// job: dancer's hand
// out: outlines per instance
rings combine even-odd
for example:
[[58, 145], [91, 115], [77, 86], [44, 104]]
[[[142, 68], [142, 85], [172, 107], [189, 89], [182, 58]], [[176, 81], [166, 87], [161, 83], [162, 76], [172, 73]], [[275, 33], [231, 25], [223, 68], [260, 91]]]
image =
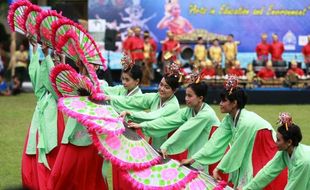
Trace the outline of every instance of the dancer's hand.
[[141, 128], [141, 125], [133, 122], [129, 122], [128, 125], [130, 128], [138, 129]]
[[196, 161], [194, 159], [190, 158], [188, 159], [184, 159], [180, 162], [180, 166], [186, 165], [190, 165], [194, 163]]
[[42, 47], [41, 45], [42, 51], [45, 57], [48, 56], [49, 51], [47, 50], [49, 49], [46, 43], [42, 43]]
[[217, 180], [219, 181], [222, 180], [221, 175], [220, 177], [219, 171], [216, 167], [213, 171], [213, 177]]
[[131, 114], [127, 111], [122, 111], [124, 112], [121, 112], [119, 117], [125, 118], [128, 114], [129, 115]]
[[167, 150], [165, 149], [161, 149], [161, 152], [164, 159], [168, 158], [167, 157]]

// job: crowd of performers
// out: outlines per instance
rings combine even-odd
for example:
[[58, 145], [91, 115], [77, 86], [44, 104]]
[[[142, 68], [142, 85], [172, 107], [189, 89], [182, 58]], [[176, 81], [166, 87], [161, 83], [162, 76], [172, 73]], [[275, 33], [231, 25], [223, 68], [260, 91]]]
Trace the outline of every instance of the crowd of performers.
[[[185, 99], [186, 107], [181, 108], [175, 95], [181, 83], [180, 77], [181, 73], [177, 65], [171, 62], [160, 82], [156, 93], [143, 93], [139, 87], [144, 78], [140, 63], [140, 51], [132, 51], [132, 59], [123, 59], [123, 68], [121, 76], [122, 85], [110, 87], [105, 81], [101, 81], [101, 88], [107, 96], [109, 102], [126, 120], [130, 128], [135, 129], [143, 137], [149, 139], [150, 144], [162, 153], [164, 158], [170, 157], [179, 161], [181, 165], [190, 165], [211, 175], [218, 180], [227, 180], [234, 188], [246, 190], [255, 189], [269, 189], [306, 190], [310, 189], [310, 147], [300, 143], [302, 139], [300, 127], [294, 122], [288, 113], [282, 113], [279, 117], [279, 124], [275, 132], [272, 125], [255, 113], [246, 109], [247, 96], [244, 90], [238, 86], [238, 79], [232, 76], [228, 78], [221, 94], [220, 112], [227, 115], [220, 121], [215, 112], [205, 101], [208, 91], [208, 86], [201, 80], [201, 74], [191, 75], [191, 83], [187, 86]], [[38, 57], [37, 44], [31, 40], [33, 47], [33, 55], [29, 67], [29, 73], [36, 97], [37, 103], [27, 135], [22, 158], [22, 180], [24, 188], [35, 189], [82, 189], [108, 189], [106, 174], [106, 160], [98, 151], [91, 138], [91, 134], [76, 120], [70, 117], [65, 124], [63, 115], [57, 106], [58, 97], [53, 90], [49, 76], [49, 72], [55, 65], [46, 45], [41, 45], [46, 59], [40, 62]], [[132, 189], [130, 183], [124, 180], [124, 169], [113, 165], [112, 173], [113, 177], [113, 190]], [[79, 73], [85, 74], [85, 68], [79, 63]], [[98, 69], [99, 65], [94, 64], [94, 68]]]
[[[253, 64], [248, 64], [247, 68], [241, 68], [241, 62], [237, 59], [238, 51], [238, 44], [234, 39], [234, 35], [231, 34], [227, 36], [227, 40], [223, 44], [217, 39], [212, 40], [211, 45], [207, 48], [205, 39], [198, 37], [196, 45], [194, 47], [194, 59], [190, 60], [190, 66], [192, 70], [201, 72], [203, 78], [212, 78], [216, 76], [233, 75], [246, 79], [250, 82], [256, 79], [261, 80], [273, 80], [283, 76], [277, 76], [277, 73], [274, 67], [280, 65], [286, 68], [286, 64], [282, 56], [284, 52], [284, 45], [279, 39], [277, 34], [272, 34], [272, 42], [268, 42], [268, 37], [265, 33], [261, 35], [261, 42], [257, 44], [255, 49], [257, 57], [256, 62], [261, 68], [258, 70], [253, 69]], [[127, 36], [123, 43], [123, 47], [124, 51], [131, 55], [131, 56], [136, 63], [143, 66], [145, 71], [143, 75], [142, 85], [147, 86], [151, 84], [152, 79], [154, 79], [153, 70], [153, 64], [156, 63], [156, 51], [158, 51], [156, 43], [147, 31], [145, 31], [142, 38], [140, 28], [136, 27], [128, 30]], [[168, 31], [166, 39], [160, 43], [163, 45], [161, 51], [162, 53], [158, 60], [161, 62], [168, 58], [182, 66], [179, 59], [182, 48], [174, 33]], [[291, 64], [284, 75], [288, 78], [294, 76], [297, 78], [301, 78], [305, 77], [309, 74], [310, 56], [310, 35], [308, 38], [308, 43], [302, 48], [302, 53], [306, 67], [305, 71], [298, 64], [296, 60], [290, 60]], [[222, 65], [223, 58], [225, 63], [224, 69]], [[184, 75], [189, 74], [184, 71]]]

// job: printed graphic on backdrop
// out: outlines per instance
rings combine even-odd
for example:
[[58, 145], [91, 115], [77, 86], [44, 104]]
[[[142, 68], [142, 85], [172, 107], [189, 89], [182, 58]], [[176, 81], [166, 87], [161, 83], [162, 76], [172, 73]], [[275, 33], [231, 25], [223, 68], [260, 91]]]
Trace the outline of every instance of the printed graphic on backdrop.
[[265, 32], [269, 34], [269, 41], [271, 41], [271, 33], [277, 33], [285, 45], [285, 50], [293, 52], [300, 51], [304, 37], [310, 33], [310, 23], [307, 18], [310, 16], [310, 2], [307, 0], [301, 0], [292, 2], [291, 0], [265, 1], [258, 1], [242, 0], [238, 1], [218, 0], [194, 0], [190, 1], [184, 0], [160, 0], [156, 1], [144, 0], [88, 0], [89, 19], [105, 19], [107, 27], [111, 23], [117, 23], [115, 27], [122, 33], [122, 37], [125, 37], [126, 29], [134, 26], [138, 26], [145, 30], [149, 30], [154, 38], [158, 41], [164, 40], [166, 35], [166, 31], [170, 30], [179, 35], [181, 40], [195, 40], [197, 36], [202, 35], [209, 41], [216, 37], [223, 39], [230, 33], [234, 34], [236, 40], [241, 42], [238, 48], [240, 52], [253, 52], [257, 43], [260, 41], [260, 34]]

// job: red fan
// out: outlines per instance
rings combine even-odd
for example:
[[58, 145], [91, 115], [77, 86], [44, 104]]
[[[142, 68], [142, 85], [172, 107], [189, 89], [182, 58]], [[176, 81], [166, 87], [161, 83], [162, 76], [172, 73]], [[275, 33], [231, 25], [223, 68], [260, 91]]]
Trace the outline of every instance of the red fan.
[[[106, 67], [105, 63], [104, 65], [105, 60], [102, 56], [100, 51], [96, 43], [86, 30], [80, 25], [71, 21], [72, 20], [66, 19], [62, 19], [55, 22], [52, 25], [52, 43], [55, 47], [60, 41], [60, 37], [67, 33], [68, 31], [72, 31], [76, 34], [77, 38], [76, 38], [78, 43], [77, 44], [82, 51], [86, 58], [87, 62], [92, 63], [98, 63], [98, 62], [102, 64], [105, 69]], [[61, 50], [65, 52], [68, 56], [75, 57], [77, 56], [73, 54], [73, 53], [70, 48], [70, 46], [66, 46], [61, 48]]]
[[36, 22], [38, 14], [43, 10], [38, 6], [31, 4], [26, 10], [24, 14], [24, 18], [23, 18], [25, 22], [23, 28], [25, 28], [26, 31], [31, 37], [34, 41], [37, 41], [36, 23]]
[[91, 95], [96, 92], [96, 91], [91, 82], [88, 78], [84, 76], [79, 74], [70, 66], [66, 64], [61, 64], [54, 67], [50, 74], [51, 82], [55, 91], [58, 95], [60, 97], [80, 96], [82, 95], [87, 96]]
[[20, 0], [10, 5], [9, 11], [7, 19], [11, 30], [14, 31], [21, 32], [19, 33], [25, 34], [26, 30], [24, 26], [24, 21], [25, 23], [24, 16], [25, 12], [31, 4], [28, 0]]
[[100, 87], [99, 81], [92, 65], [91, 66], [85, 56], [84, 52], [80, 47], [80, 42], [79, 42], [77, 34], [72, 30], [68, 30], [64, 35], [59, 36], [58, 42], [57, 44], [55, 43], [56, 47], [55, 45], [57, 51], [60, 52], [65, 49], [66, 54], [77, 63], [80, 59], [86, 67], [89, 77], [93, 83], [96, 88], [97, 92], [101, 92]]
[[52, 23], [60, 19], [61, 19], [65, 18], [60, 14], [53, 10], [46, 10], [48, 11], [43, 11], [39, 14], [38, 14], [36, 22], [36, 32], [38, 35], [38, 41], [44, 42], [45, 43], [51, 48], [53, 48], [51, 40], [51, 29]]

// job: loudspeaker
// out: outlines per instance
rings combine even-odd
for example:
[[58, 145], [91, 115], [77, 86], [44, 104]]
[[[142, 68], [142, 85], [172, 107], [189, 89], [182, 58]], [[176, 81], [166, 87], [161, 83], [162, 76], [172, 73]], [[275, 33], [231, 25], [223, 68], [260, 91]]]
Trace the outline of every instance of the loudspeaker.
[[105, 50], [110, 51], [115, 51], [117, 48], [115, 44], [116, 42], [117, 34], [118, 32], [116, 31], [118, 30], [112, 29], [107, 28], [105, 32], [105, 36], [104, 40], [105, 46]]

